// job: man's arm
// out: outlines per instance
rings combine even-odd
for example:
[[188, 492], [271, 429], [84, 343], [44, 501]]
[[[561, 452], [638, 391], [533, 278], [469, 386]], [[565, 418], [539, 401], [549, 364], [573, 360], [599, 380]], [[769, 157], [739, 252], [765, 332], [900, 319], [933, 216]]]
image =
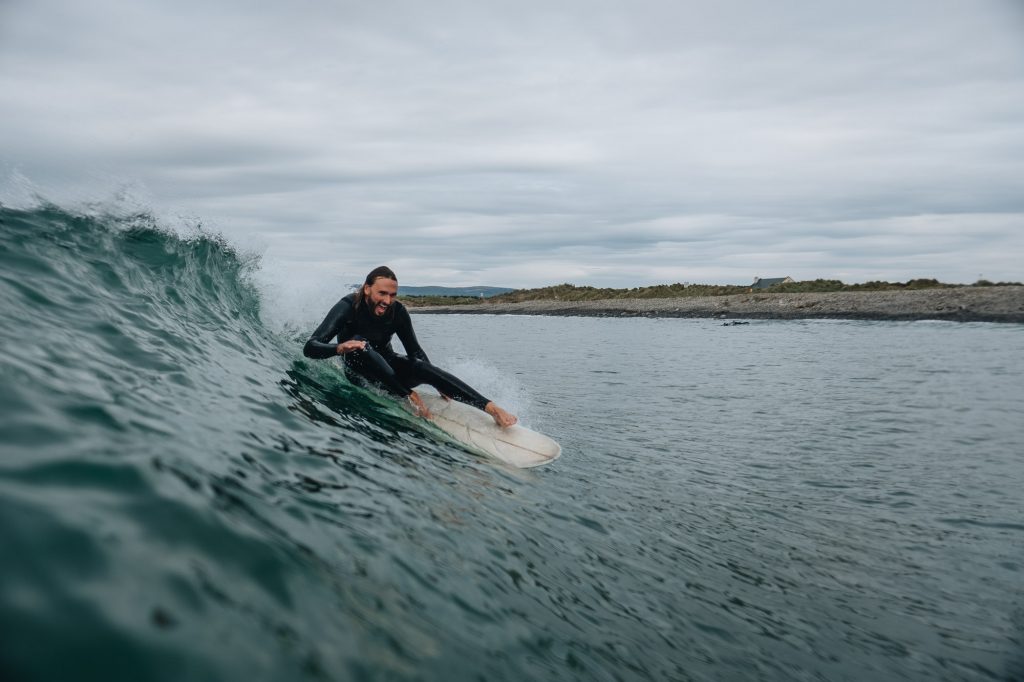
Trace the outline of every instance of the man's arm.
[[397, 322], [396, 332], [406, 352], [407, 356], [411, 359], [417, 359], [429, 363], [429, 359], [419, 343], [412, 326], [411, 317], [404, 305], [396, 310]]
[[352, 310], [352, 303], [349, 297], [345, 297], [334, 306], [320, 325], [313, 333], [303, 348], [303, 354], [308, 358], [322, 359], [338, 355], [338, 344], [330, 341], [341, 332], [346, 323], [350, 318]]

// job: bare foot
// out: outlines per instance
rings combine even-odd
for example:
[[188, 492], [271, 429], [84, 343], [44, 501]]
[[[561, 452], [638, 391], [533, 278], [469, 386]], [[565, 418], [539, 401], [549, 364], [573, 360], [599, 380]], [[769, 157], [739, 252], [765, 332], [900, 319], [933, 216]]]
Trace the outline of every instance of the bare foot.
[[514, 415], [510, 413], [498, 406], [492, 401], [485, 406], [485, 410], [495, 421], [501, 428], [506, 428], [515, 424], [518, 422], [518, 418]]
[[420, 396], [415, 391], [411, 391], [408, 397], [414, 408], [415, 412], [417, 415], [427, 419], [432, 419], [432, 415], [429, 410], [423, 402]]

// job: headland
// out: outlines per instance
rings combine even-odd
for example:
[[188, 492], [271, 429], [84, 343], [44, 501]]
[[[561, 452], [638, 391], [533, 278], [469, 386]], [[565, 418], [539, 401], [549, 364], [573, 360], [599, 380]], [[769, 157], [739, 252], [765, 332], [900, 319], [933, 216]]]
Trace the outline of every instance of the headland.
[[535, 300], [515, 302], [488, 302], [454, 305], [436, 305], [411, 308], [412, 312], [422, 314], [458, 314], [541, 315], [604, 317], [652, 317], [754, 319], [847, 319], [883, 320], [935, 320], [1024, 323], [1024, 286], [964, 286], [929, 289], [812, 293], [770, 293], [766, 291], [728, 295], [667, 298], [623, 298], [579, 301]]

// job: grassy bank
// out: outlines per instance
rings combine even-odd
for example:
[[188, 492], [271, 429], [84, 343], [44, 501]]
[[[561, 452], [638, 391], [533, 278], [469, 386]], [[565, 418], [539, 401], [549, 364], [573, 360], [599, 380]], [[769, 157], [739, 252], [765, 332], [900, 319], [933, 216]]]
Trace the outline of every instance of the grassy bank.
[[[473, 297], [417, 296], [402, 296], [402, 301], [410, 307], [431, 306], [476, 305], [498, 303], [516, 303], [530, 301], [583, 301], [629, 299], [685, 298], [694, 297], [725, 296], [752, 292], [750, 285], [732, 285], [672, 284], [620, 289], [579, 286], [566, 283], [548, 287], [518, 290], [484, 299]], [[767, 289], [756, 290], [758, 294], [775, 294], [918, 290], [960, 287], [964, 285], [943, 283], [933, 279], [915, 279], [902, 283], [895, 283], [875, 281], [857, 284], [847, 284], [837, 280], [818, 279], [777, 285]], [[994, 283], [986, 280], [980, 280], [971, 287], [1008, 286], [1023, 286], [1017, 282]]]

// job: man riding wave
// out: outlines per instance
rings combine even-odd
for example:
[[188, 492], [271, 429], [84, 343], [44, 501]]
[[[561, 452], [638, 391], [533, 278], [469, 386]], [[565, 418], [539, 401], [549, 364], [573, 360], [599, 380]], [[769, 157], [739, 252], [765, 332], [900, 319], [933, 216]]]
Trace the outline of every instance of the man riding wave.
[[[396, 274], [385, 265], [371, 271], [358, 291], [344, 297], [334, 306], [306, 343], [303, 352], [306, 357], [320, 359], [341, 355], [343, 359], [346, 375], [357, 384], [373, 383], [397, 396], [409, 399], [420, 416], [431, 418], [430, 412], [414, 388], [422, 384], [431, 385], [445, 397], [471, 405], [486, 412], [503, 428], [517, 423], [517, 417], [502, 408], [453, 375], [433, 365], [419, 344], [412, 327], [411, 317], [403, 304], [396, 300], [398, 285]], [[396, 333], [408, 355], [400, 355], [393, 350], [391, 340]]]

